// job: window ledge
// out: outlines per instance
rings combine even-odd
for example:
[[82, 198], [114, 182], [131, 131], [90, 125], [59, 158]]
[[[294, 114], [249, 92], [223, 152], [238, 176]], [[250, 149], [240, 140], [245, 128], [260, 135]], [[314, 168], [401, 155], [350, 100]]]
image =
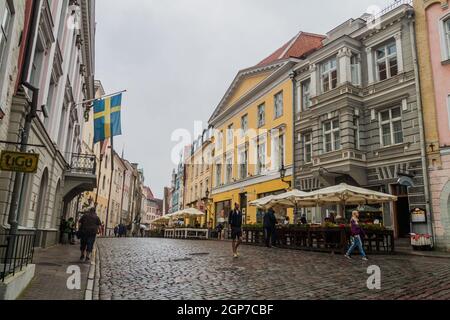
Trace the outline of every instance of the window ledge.
[[404, 143], [400, 143], [387, 146], [380, 146], [378, 150], [372, 152], [375, 154], [377, 154], [381, 151], [384, 151], [392, 149], [407, 148], [411, 145], [410, 144], [409, 142], [402, 142]]
[[441, 64], [444, 65], [450, 65], [450, 56], [448, 59], [441, 61]]

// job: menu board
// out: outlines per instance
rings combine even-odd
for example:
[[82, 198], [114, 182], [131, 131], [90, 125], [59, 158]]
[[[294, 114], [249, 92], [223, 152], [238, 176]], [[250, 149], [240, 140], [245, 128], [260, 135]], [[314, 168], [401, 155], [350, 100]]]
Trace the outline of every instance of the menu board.
[[427, 221], [426, 212], [424, 209], [418, 208], [414, 208], [416, 209], [411, 210], [411, 219], [412, 223], [426, 223]]

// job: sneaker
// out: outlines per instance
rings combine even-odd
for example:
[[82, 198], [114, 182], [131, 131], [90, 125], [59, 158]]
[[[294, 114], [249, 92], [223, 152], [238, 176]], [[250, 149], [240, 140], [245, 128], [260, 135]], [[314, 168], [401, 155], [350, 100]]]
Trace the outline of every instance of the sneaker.
[[345, 257], [350, 260], [352, 259], [350, 255], [345, 254]]
[[82, 261], [86, 258], [84, 257], [86, 256], [82, 255], [81, 254], [80, 261]]
[[234, 254], [234, 258], [238, 258], [238, 254]]
[[362, 260], [364, 261], [368, 261], [368, 258], [367, 257], [363, 257]]

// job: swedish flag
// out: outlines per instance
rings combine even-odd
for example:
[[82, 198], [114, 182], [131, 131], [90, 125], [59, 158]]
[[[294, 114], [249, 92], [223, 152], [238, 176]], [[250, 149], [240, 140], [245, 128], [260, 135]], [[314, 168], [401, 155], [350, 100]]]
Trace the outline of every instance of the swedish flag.
[[122, 94], [117, 95], [94, 101], [94, 143], [105, 140], [111, 137], [121, 135], [121, 111]]

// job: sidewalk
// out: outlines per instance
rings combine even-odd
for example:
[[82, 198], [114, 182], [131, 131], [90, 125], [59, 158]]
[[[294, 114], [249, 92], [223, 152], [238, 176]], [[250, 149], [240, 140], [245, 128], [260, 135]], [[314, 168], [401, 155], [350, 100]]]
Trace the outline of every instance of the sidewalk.
[[395, 249], [395, 253], [399, 255], [409, 255], [425, 257], [442, 258], [450, 259], [450, 253], [437, 251], [418, 251], [410, 250], [402, 248], [398, 248], [400, 249]]
[[[33, 262], [36, 266], [35, 276], [28, 287], [17, 300], [84, 300], [90, 263], [82, 262], [79, 261], [80, 256], [79, 245], [75, 245], [60, 245], [45, 249], [36, 249], [34, 256]], [[74, 265], [79, 266], [81, 273], [81, 290], [68, 290], [66, 283], [71, 274], [66, 273], [68, 267]]]

